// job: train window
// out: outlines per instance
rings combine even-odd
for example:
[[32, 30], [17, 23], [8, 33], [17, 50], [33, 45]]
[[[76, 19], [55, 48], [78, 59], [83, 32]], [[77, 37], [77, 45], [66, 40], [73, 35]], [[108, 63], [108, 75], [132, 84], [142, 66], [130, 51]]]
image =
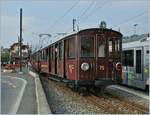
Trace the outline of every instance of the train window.
[[55, 58], [55, 48], [53, 44], [52, 49], [52, 60], [56, 59]]
[[91, 37], [82, 37], [81, 40], [81, 57], [93, 57], [94, 55], [94, 39]]
[[112, 52], [112, 41], [109, 41], [109, 52]]
[[136, 73], [141, 73], [141, 50], [136, 50]]
[[62, 59], [62, 42], [60, 42], [59, 45], [59, 59]]
[[105, 45], [103, 39], [99, 38], [98, 39], [98, 57], [105, 57]]
[[109, 40], [108, 46], [109, 44], [108, 48], [109, 46], [109, 57], [112, 57], [112, 43], [113, 45], [112, 40]]
[[48, 58], [48, 47], [46, 50], [46, 61]]
[[114, 54], [115, 57], [120, 57], [120, 53], [119, 55], [120, 51], [120, 40], [119, 39], [115, 39], [114, 44], [114, 50], [115, 54], [114, 52], [115, 56]]
[[51, 47], [49, 47], [49, 59], [51, 59]]
[[118, 40], [115, 40], [115, 52], [119, 51], [118, 46]]
[[118, 40], [118, 51], [120, 51], [120, 40]]
[[75, 58], [75, 38], [69, 38], [71, 39], [67, 39], [69, 40], [69, 45], [68, 43], [69, 46], [69, 50], [68, 48], [69, 52], [68, 57], [71, 58]]
[[44, 58], [44, 51], [42, 49], [42, 61]]
[[45, 48], [43, 51], [43, 58], [41, 59], [46, 60], [47, 59], [46, 50]]
[[149, 50], [147, 50], [146, 53], [149, 54]]
[[128, 51], [123, 51], [122, 59], [124, 67], [125, 66], [133, 66], [134, 64], [134, 51], [132, 50], [126, 50]]

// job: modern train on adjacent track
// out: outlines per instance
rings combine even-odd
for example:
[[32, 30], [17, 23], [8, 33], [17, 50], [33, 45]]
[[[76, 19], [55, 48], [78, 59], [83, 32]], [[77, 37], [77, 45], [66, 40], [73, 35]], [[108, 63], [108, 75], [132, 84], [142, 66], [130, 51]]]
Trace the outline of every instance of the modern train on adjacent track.
[[122, 63], [122, 67], [123, 75], [122, 73], [124, 80], [122, 82], [122, 84], [134, 87], [141, 89], [147, 89], [149, 86], [149, 76], [150, 78], [149, 70], [150, 62], [149, 58], [150, 56], [149, 51], [150, 39], [149, 34], [144, 34], [146, 35], [137, 36], [139, 35], [134, 35], [134, 36], [127, 39], [124, 39], [123, 41], [122, 48], [123, 46]]
[[70, 85], [71, 85], [77, 90], [81, 87], [85, 87], [89, 89], [94, 87], [103, 88], [109, 85], [115, 84], [117, 83], [121, 83], [122, 79], [121, 77], [122, 71], [121, 57], [122, 47], [122, 35], [120, 32], [110, 29], [103, 27], [99, 28], [92, 28], [81, 30], [73, 34], [69, 35], [50, 45], [40, 50], [33, 53], [31, 57], [31, 61], [33, 68], [41, 73], [44, 73], [48, 75], [48, 78], [53, 79], [58, 81], [62, 81]]

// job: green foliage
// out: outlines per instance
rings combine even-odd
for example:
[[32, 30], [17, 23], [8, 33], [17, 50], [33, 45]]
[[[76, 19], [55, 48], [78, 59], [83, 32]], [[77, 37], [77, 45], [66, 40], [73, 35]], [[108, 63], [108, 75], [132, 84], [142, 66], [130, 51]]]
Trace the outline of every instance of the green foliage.
[[1, 51], [1, 62], [9, 62], [10, 58], [9, 53], [2, 53]]

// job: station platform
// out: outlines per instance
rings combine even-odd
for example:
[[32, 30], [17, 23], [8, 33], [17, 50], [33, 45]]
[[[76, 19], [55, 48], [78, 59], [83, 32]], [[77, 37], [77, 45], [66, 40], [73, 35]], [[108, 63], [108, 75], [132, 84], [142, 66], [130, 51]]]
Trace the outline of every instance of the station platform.
[[3, 107], [2, 108], [2, 113], [5, 114], [51, 114], [51, 111], [47, 102], [43, 88], [38, 75], [30, 70], [32, 69], [30, 68], [25, 68], [22, 68], [22, 72], [19, 72], [19, 69], [11, 70], [6, 70], [2, 69], [1, 71], [2, 81], [2, 103]]
[[120, 85], [110, 85], [112, 86], [108, 86], [105, 91], [115, 96], [127, 101], [143, 106], [147, 108], [149, 108], [149, 93], [148, 91], [144, 91], [128, 87]]
[[121, 90], [122, 90], [131, 94], [138, 96], [147, 100], [149, 100], [149, 93], [145, 91], [137, 90], [133, 88], [126, 87], [126, 86], [117, 85], [113, 85], [109, 87], [111, 88], [115, 88]]

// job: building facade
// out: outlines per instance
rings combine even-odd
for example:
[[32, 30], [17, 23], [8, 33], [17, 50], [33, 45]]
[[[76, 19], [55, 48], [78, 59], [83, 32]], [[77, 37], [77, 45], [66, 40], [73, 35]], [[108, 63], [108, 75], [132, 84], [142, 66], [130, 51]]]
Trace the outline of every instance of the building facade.
[[[10, 57], [11, 61], [9, 61], [13, 64], [19, 64], [20, 56], [20, 47], [19, 43], [15, 43], [11, 45], [10, 48]], [[30, 54], [30, 50], [29, 45], [26, 45], [22, 44], [22, 63], [27, 63], [28, 59], [29, 61]]]

